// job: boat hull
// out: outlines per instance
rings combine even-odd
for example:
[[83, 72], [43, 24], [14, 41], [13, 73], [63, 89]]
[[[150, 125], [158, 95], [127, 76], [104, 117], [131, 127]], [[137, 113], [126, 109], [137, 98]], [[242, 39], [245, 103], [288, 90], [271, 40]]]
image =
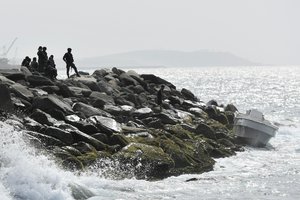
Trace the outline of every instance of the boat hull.
[[238, 117], [235, 120], [233, 131], [237, 137], [238, 142], [251, 145], [253, 146], [262, 147], [266, 145], [268, 143], [271, 138], [275, 136], [277, 129], [277, 127], [270, 124], [268, 124], [257, 121], [252, 120], [248, 118]]

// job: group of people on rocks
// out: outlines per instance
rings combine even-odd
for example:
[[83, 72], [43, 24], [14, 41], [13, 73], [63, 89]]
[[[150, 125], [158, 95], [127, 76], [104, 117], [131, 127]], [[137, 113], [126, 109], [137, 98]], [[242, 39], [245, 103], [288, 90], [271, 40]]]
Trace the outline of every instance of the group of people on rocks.
[[[32, 72], [38, 72], [48, 77], [53, 80], [55, 80], [58, 74], [57, 73], [56, 65], [54, 60], [54, 56], [52, 55], [51, 54], [48, 58], [47, 51], [47, 47], [44, 47], [40, 46], [37, 53], [38, 59], [35, 56], [31, 61], [31, 58], [27, 56], [24, 59], [21, 64], [21, 66], [25, 66], [26, 67]], [[70, 68], [74, 69], [75, 73], [79, 78], [80, 76], [74, 63], [74, 61], [71, 48], [68, 48], [66, 53], [64, 54], [63, 59], [66, 63], [67, 73], [68, 78], [70, 77], [69, 72]]]

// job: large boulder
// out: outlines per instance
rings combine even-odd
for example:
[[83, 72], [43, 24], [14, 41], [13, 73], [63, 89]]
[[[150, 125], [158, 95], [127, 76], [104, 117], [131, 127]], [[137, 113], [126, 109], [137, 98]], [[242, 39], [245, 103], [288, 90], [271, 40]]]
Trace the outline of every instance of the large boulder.
[[11, 89], [13, 93], [15, 93], [17, 97], [21, 98], [28, 101], [31, 101], [34, 96], [32, 92], [33, 91], [28, 90], [27, 87], [24, 86], [20, 84], [16, 83], [12, 85], [11, 84], [10, 89]]
[[73, 112], [73, 111], [70, 105], [65, 102], [54, 95], [47, 95], [49, 96], [44, 96], [35, 98], [33, 102], [33, 108], [37, 108], [42, 110], [46, 112], [50, 112], [55, 109], [58, 110], [59, 110], [66, 114], [72, 114]]
[[187, 99], [192, 101], [196, 101], [197, 99], [195, 96], [190, 90], [183, 88], [181, 91], [182, 95]]
[[78, 102], [73, 105], [73, 110], [81, 113], [87, 118], [88, 118], [92, 116], [97, 116], [97, 115], [110, 117], [112, 116], [108, 113], [104, 111], [87, 104], [85, 104], [81, 102]]
[[5, 85], [8, 86], [13, 85], [15, 82], [9, 79], [4, 76], [0, 75], [0, 83]]
[[122, 73], [119, 77], [119, 79], [123, 85], [127, 86], [128, 85], [133, 85], [135, 86], [139, 84], [137, 81], [126, 73]]
[[13, 104], [11, 98], [10, 92], [6, 85], [1, 83], [0, 84], [0, 110], [8, 111], [12, 111], [13, 109]]
[[55, 138], [68, 145], [72, 144], [73, 143], [73, 139], [72, 135], [68, 132], [58, 128], [54, 127], [48, 127], [45, 132], [45, 135], [47, 135]]
[[205, 123], [201, 123], [196, 127], [195, 132], [197, 134], [202, 135], [207, 138], [212, 139], [216, 139], [215, 133], [214, 132], [212, 128], [206, 124]]
[[78, 97], [83, 97], [81, 96], [87, 97], [93, 92], [89, 89], [77, 87], [73, 87], [71, 86], [70, 85], [69, 90], [72, 92], [73, 96]]
[[120, 151], [113, 156], [121, 161], [120, 162], [133, 164], [135, 166], [141, 166], [135, 169], [135, 175], [139, 178], [162, 178], [166, 177], [169, 173], [170, 169], [174, 167], [174, 163], [172, 159], [159, 147], [138, 143], [131, 143], [126, 146]]
[[43, 125], [53, 126], [57, 121], [57, 120], [53, 118], [48, 114], [39, 109], [36, 109], [30, 116], [30, 118], [34, 119], [37, 122]]
[[167, 86], [171, 88], [176, 89], [176, 87], [171, 83], [163, 79], [152, 74], [142, 74], [141, 77], [146, 81], [150, 83], [153, 83], [158, 85], [159, 84], [167, 85]]
[[102, 150], [106, 150], [108, 146], [108, 145], [105, 144], [101, 142], [93, 137], [86, 134], [82, 132], [77, 130], [78, 131], [71, 131], [72, 137], [73, 135], [74, 142], [78, 142], [82, 141], [87, 143], [91, 145], [96, 148], [96, 150], [100, 151]]
[[121, 124], [117, 122], [113, 119], [108, 117], [98, 116], [94, 116], [89, 118], [100, 130], [106, 133], [118, 133], [122, 131]]
[[34, 87], [38, 86], [53, 85], [55, 84], [48, 78], [44, 76], [30, 75], [32, 76], [28, 76], [27, 79], [27, 80], [30, 84], [31, 85]]
[[80, 77], [76, 77], [76, 79], [75, 80], [87, 86], [90, 90], [94, 91], [98, 91], [100, 90], [97, 84], [97, 79], [96, 79], [92, 76], [82, 76]]
[[24, 73], [19, 70], [21, 69], [0, 69], [0, 74], [1, 74], [7, 78], [11, 80], [16, 82], [18, 81], [25, 80], [25, 75]]
[[112, 96], [107, 95], [106, 93], [96, 92], [92, 92], [89, 97], [92, 101], [93, 106], [100, 108], [101, 108], [105, 107], [103, 106], [107, 104], [115, 105], [115, 102]]

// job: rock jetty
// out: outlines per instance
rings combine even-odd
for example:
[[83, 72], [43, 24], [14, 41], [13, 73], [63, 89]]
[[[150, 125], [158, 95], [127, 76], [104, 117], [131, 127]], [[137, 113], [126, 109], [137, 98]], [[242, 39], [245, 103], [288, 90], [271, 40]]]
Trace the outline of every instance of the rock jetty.
[[[17, 130], [22, 130], [26, 139], [35, 147], [40, 148], [53, 155], [58, 164], [65, 169], [77, 171], [82, 171], [89, 169], [97, 170], [101, 163], [109, 161], [117, 163], [119, 170], [129, 167], [135, 177], [141, 179], [160, 179], [171, 176], [189, 173], [201, 173], [212, 170], [216, 158], [231, 156], [244, 148], [235, 143], [235, 138], [232, 132], [233, 121], [236, 110], [235, 105], [220, 106], [213, 100], [207, 103], [202, 102], [188, 89], [177, 90], [175, 85], [153, 74], [139, 74], [131, 70], [126, 72], [118, 68], [96, 70], [93, 74], [81, 73], [81, 77], [72, 77], [68, 79], [53, 81], [37, 73], [33, 74], [22, 66], [21, 70], [0, 70], [0, 117], [2, 121], [7, 120], [14, 123]], [[162, 111], [156, 103], [156, 95], [161, 85], [165, 85]]]

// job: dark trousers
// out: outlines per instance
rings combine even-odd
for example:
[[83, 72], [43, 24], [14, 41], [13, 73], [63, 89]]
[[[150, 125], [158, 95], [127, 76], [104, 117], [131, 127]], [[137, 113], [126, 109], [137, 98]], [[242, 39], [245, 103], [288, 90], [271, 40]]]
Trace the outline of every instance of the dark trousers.
[[66, 65], [67, 71], [67, 75], [69, 79], [69, 73], [70, 67], [73, 68], [77, 76], [80, 76], [74, 63], [67, 63]]

